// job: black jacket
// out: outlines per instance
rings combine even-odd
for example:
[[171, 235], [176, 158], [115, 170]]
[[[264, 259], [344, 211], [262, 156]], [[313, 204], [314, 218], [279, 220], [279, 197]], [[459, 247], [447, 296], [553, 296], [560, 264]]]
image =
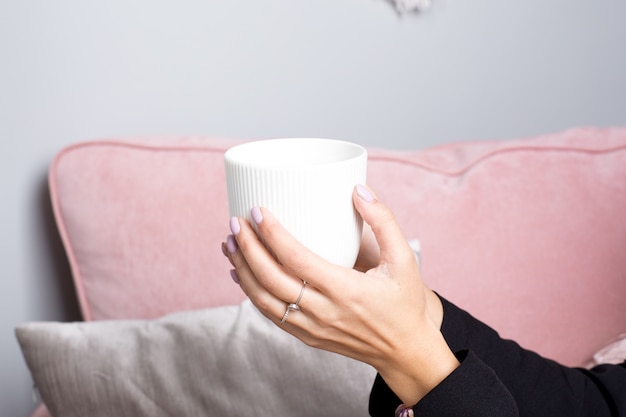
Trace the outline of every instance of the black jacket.
[[[415, 415], [420, 417], [443, 416], [485, 417], [490, 416], [575, 417], [579, 416], [610, 417], [626, 417], [626, 361], [620, 365], [600, 365], [590, 370], [566, 367], [522, 348], [515, 342], [500, 338], [497, 332], [443, 298], [444, 318], [441, 330], [449, 346], [462, 364], [439, 385], [424, 397], [414, 408]], [[390, 417], [401, 402], [378, 375], [370, 396], [369, 410], [372, 417]]]

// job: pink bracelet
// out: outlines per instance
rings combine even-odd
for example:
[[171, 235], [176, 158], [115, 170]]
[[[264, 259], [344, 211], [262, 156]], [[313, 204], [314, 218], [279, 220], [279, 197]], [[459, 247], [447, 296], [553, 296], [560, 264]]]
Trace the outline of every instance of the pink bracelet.
[[412, 407], [401, 404], [395, 411], [395, 417], [415, 417], [414, 412]]

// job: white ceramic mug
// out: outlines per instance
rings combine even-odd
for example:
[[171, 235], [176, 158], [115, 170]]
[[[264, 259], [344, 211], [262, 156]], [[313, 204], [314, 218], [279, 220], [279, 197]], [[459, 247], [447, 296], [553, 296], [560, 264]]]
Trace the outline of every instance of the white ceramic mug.
[[250, 212], [253, 207], [260, 206], [269, 209], [287, 230], [308, 248], [330, 262], [348, 267], [353, 267], [359, 250], [362, 231], [362, 220], [354, 208], [352, 200], [352, 192], [356, 184], [366, 184], [367, 151], [363, 147], [353, 143], [331, 139], [291, 138], [254, 141], [236, 146], [225, 152], [225, 164], [229, 214], [251, 220]]

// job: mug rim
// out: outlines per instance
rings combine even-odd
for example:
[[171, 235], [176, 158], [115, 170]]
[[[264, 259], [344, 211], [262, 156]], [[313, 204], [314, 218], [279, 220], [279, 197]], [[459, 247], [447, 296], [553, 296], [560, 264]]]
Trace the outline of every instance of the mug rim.
[[[343, 140], [324, 138], [300, 137], [293, 138], [281, 138], [254, 140], [237, 145], [227, 149], [224, 155], [224, 159], [227, 164], [238, 165], [243, 165], [253, 167], [276, 168], [287, 167], [291, 168], [304, 167], [309, 168], [317, 166], [327, 166], [335, 164], [344, 164], [364, 157], [367, 158], [367, 151], [365, 147], [356, 143]], [[321, 144], [328, 146], [333, 146], [342, 145], [341, 149], [347, 156], [334, 156], [323, 155], [320, 160], [302, 161], [304, 160], [282, 159], [279, 157], [273, 157], [266, 159], [260, 159], [258, 153], [269, 146], [271, 148], [289, 142], [290, 147], [297, 144], [309, 146], [313, 144], [317, 146]], [[311, 156], [304, 149], [299, 155]], [[309, 147], [308, 152], [313, 150]]]

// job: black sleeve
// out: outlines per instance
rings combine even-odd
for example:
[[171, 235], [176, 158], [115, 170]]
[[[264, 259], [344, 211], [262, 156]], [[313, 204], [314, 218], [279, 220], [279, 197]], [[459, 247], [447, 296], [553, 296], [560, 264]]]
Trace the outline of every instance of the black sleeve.
[[[467, 313], [442, 298], [444, 313], [442, 332], [452, 350], [462, 361], [461, 366], [414, 407], [417, 416], [446, 415], [491, 416], [516, 415], [502, 413], [502, 402], [511, 397], [521, 416], [546, 417], [568, 416], [626, 417], [626, 362], [621, 365], [602, 365], [589, 370], [565, 367], [522, 348], [515, 342], [503, 339], [493, 330]], [[378, 375], [370, 396], [370, 413], [373, 417], [391, 416], [400, 401]], [[461, 411], [449, 411], [451, 402], [463, 403], [467, 410], [476, 410], [477, 415]], [[500, 385], [494, 384], [483, 368], [492, 370]], [[464, 351], [469, 351], [466, 357], [462, 357]], [[424, 400], [427, 409], [422, 410]]]
[[[492, 370], [488, 367], [471, 351], [466, 350], [455, 354], [462, 364], [440, 384], [430, 392], [413, 408], [415, 416], [424, 417], [435, 416], [496, 417], [515, 417], [519, 416], [514, 400]], [[378, 374], [370, 398], [370, 415], [376, 417], [393, 416], [395, 409], [401, 402], [388, 387]]]

